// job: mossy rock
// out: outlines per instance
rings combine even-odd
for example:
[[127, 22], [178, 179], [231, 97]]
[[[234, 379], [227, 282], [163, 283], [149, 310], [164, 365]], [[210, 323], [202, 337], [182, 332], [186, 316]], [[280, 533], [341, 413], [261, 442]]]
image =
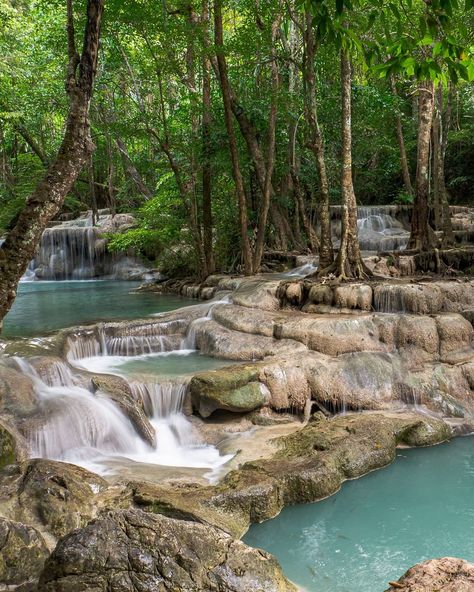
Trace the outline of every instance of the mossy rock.
[[250, 412], [266, 404], [269, 396], [264, 385], [257, 381], [260, 369], [259, 365], [246, 365], [244, 366], [235, 366], [198, 374], [193, 377], [190, 384], [190, 389], [193, 406], [202, 417], [207, 417], [217, 410], [223, 410], [240, 413]]
[[1, 589], [7, 586], [17, 586], [33, 582], [38, 579], [46, 558], [49, 554], [46, 544], [42, 536], [36, 529], [21, 523], [0, 518], [0, 585]]

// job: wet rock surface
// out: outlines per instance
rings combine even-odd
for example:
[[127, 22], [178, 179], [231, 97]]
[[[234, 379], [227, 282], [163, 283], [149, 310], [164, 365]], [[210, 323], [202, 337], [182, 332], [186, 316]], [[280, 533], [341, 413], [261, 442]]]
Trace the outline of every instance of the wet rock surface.
[[401, 579], [391, 585], [385, 592], [472, 592], [474, 589], [474, 564], [461, 559], [446, 557], [444, 558], [430, 560], [416, 565], [408, 570]]
[[400, 414], [366, 413], [341, 416], [328, 420], [317, 413], [306, 426], [290, 434], [272, 440], [273, 450], [263, 458], [248, 462], [227, 474], [218, 485], [206, 487], [188, 484], [157, 485], [133, 483], [132, 496], [134, 503], [145, 509], [175, 517], [183, 516], [218, 526], [234, 536], [242, 536], [252, 522], [259, 522], [276, 516], [284, 506], [317, 501], [335, 493], [346, 479], [351, 479], [387, 465], [395, 459], [397, 446], [429, 446], [445, 441], [452, 436], [451, 428], [442, 420], [414, 414]]
[[0, 514], [8, 518], [32, 525], [44, 535], [48, 544], [54, 546], [55, 540], [74, 529], [84, 525], [97, 513], [107, 497], [108, 483], [101, 477], [72, 464], [40, 459], [33, 460], [8, 466], [0, 471]]
[[42, 535], [35, 529], [21, 523], [0, 518], [0, 581], [2, 585], [14, 587], [21, 586], [21, 590], [25, 592], [29, 590], [33, 591], [35, 582], [38, 578], [43, 568], [45, 559], [50, 555]]
[[107, 590], [111, 592], [178, 591], [193, 592], [288, 592], [297, 590], [284, 577], [278, 564], [272, 556], [262, 551], [250, 548], [215, 528], [187, 521], [171, 519], [160, 515], [152, 515], [138, 510], [110, 512], [61, 540], [45, 566], [37, 592], [91, 592]]

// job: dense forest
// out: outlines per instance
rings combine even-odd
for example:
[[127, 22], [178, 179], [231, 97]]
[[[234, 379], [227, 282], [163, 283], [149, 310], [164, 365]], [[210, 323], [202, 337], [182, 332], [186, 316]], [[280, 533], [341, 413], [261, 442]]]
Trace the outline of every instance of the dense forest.
[[[360, 277], [366, 273], [357, 244], [355, 204], [414, 204], [411, 249], [436, 247], [433, 230], [442, 230], [445, 244], [450, 242], [448, 205], [472, 201], [474, 108], [472, 47], [474, 30], [474, 3], [451, 0], [405, 0], [398, 2], [375, 0], [201, 0], [165, 0], [161, 3], [109, 0], [105, 9], [98, 55], [93, 55], [99, 32], [91, 24], [103, 2], [71, 3], [22, 0], [0, 0], [0, 234], [15, 228], [29, 196], [56, 160], [85, 78], [85, 64], [92, 68], [84, 96], [89, 100], [94, 76], [94, 94], [83, 123], [91, 129], [71, 177], [71, 188], [65, 188], [44, 220], [58, 213], [73, 216], [87, 208], [136, 213], [139, 226], [112, 239], [110, 249], [125, 250], [132, 247], [173, 273], [207, 275], [216, 269], [239, 270], [249, 274], [259, 270], [265, 248], [319, 252], [322, 271], [344, 277]], [[344, 204], [342, 245], [336, 263], [331, 240], [328, 205]], [[21, 226], [21, 237], [29, 233]]]

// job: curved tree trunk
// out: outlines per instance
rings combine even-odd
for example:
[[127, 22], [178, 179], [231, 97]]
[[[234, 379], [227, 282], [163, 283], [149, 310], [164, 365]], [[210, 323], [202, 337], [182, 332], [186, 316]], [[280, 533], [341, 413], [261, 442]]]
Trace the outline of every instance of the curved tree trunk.
[[92, 153], [94, 148], [90, 135], [89, 110], [97, 64], [100, 30], [104, 0], [87, 0], [87, 15], [82, 53], [80, 57], [76, 50], [73, 17], [72, 0], [68, 0], [68, 45], [69, 63], [66, 86], [70, 101], [69, 112], [64, 137], [56, 158], [49, 167], [45, 176], [31, 195], [0, 250], [0, 324], [13, 303], [19, 281], [34, 255], [42, 234], [48, 223], [59, 211], [67, 194], [71, 189], [80, 172]]

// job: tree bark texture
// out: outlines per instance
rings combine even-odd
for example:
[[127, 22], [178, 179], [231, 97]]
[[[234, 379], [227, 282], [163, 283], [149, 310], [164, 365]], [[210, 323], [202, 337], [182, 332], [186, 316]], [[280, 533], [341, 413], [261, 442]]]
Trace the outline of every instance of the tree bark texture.
[[104, 0], [88, 0], [86, 21], [83, 47], [81, 55], [76, 52], [72, 14], [72, 0], [68, 0], [68, 45], [69, 63], [66, 86], [70, 102], [64, 137], [56, 157], [46, 172], [45, 176], [32, 193], [0, 250], [0, 324], [13, 303], [19, 281], [35, 253], [42, 234], [48, 223], [59, 211], [65, 198], [94, 149], [90, 134], [89, 117], [89, 110], [97, 64], [101, 21], [103, 12]]
[[429, 187], [430, 143], [434, 106], [434, 87], [432, 81], [421, 81], [418, 86], [419, 94], [418, 100], [419, 110], [417, 157], [416, 184], [409, 248], [416, 250], [425, 250], [431, 248], [432, 244], [429, 222]]

